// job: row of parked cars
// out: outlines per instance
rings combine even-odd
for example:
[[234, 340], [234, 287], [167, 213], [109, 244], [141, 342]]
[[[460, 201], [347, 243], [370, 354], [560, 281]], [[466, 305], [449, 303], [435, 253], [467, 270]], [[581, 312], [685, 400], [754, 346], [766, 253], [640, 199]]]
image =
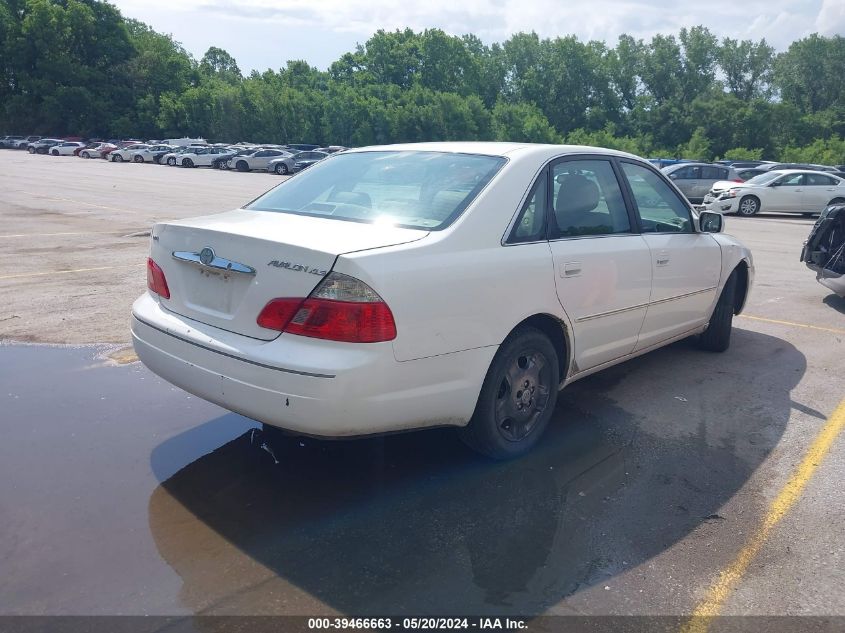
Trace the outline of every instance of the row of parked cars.
[[12, 149], [26, 149], [29, 153], [56, 156], [75, 156], [85, 159], [104, 159], [114, 162], [150, 163], [188, 168], [205, 167], [243, 171], [265, 171], [282, 175], [288, 175], [302, 170], [334, 153], [348, 149], [338, 145], [320, 147], [312, 144], [260, 145], [245, 143], [231, 144], [209, 144], [201, 139], [168, 139], [161, 141], [101, 141], [87, 142], [77, 139], [68, 139], [15, 136], [0, 137], [0, 147]]
[[699, 205], [704, 209], [721, 213], [749, 216], [762, 212], [776, 212], [799, 213], [809, 217], [819, 215], [827, 206], [845, 203], [845, 165], [832, 166], [794, 163], [779, 163], [759, 161], [737, 162], [714, 163], [680, 162], [665, 166], [661, 169], [687, 197], [691, 203]]

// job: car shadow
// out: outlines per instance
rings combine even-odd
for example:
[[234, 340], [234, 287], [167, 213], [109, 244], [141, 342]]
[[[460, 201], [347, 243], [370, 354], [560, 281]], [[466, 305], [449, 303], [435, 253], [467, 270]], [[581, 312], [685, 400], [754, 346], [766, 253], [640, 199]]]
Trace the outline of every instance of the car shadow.
[[156, 472], [176, 472], [161, 482], [149, 499], [149, 525], [160, 555], [182, 577], [181, 601], [195, 613], [310, 613], [332, 611], [348, 614], [538, 614], [570, 595], [640, 565], [675, 544], [703, 523], [722, 520], [718, 510], [743, 486], [780, 440], [793, 406], [789, 394], [806, 370], [806, 358], [786, 340], [735, 328], [732, 349], [726, 354], [704, 353], [683, 341], [575, 383], [562, 391], [554, 420], [539, 447], [520, 460], [496, 464], [466, 450], [450, 428], [361, 440], [337, 442], [292, 439], [274, 447], [278, 464], [245, 433], [180, 469], [166, 467], [167, 456], [182, 453], [170, 447], [200, 440], [230, 416], [210, 421], [156, 447], [151, 457]]
[[845, 314], [845, 297], [841, 297], [834, 293], [832, 293], [823, 298], [823, 302], [824, 304], [840, 313]]

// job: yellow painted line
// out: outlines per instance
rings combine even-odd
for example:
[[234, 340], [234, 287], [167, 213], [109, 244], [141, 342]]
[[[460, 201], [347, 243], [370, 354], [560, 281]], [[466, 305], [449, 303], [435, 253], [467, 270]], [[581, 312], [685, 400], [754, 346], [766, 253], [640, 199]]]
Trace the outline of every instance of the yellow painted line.
[[77, 273], [132, 267], [143, 265], [145, 265], [145, 261], [141, 263], [136, 263], [123, 265], [85, 268], [66, 270], [51, 271], [8, 275], [0, 276], [0, 280], [8, 279], [23, 278], [54, 275]]
[[743, 314], [739, 314], [740, 317], [758, 321], [803, 328], [816, 330], [839, 334], [845, 334], [845, 330], [841, 329], [824, 327], [801, 323], [766, 318]]
[[708, 590], [706, 596], [696, 607], [691, 617], [681, 629], [681, 633], [706, 633], [713, 619], [718, 616], [724, 603], [744, 575], [752, 561], [766, 542], [771, 532], [796, 502], [829, 451], [833, 443], [845, 426], [845, 400], [842, 400], [815, 438], [802, 460], [776, 497], [769, 505], [768, 510], [761, 524], [748, 540], [730, 565], [722, 571]]

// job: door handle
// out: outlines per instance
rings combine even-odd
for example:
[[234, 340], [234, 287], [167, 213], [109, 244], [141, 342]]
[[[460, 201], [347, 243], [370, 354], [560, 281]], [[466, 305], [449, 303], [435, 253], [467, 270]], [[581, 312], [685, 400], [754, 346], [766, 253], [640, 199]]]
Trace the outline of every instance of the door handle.
[[668, 257], [663, 257], [665, 258], [660, 258], [656, 259], [656, 265], [659, 266], [666, 266], [669, 262], [670, 261]]
[[567, 262], [562, 264], [559, 268], [559, 272], [561, 277], [573, 277], [581, 275], [581, 262]]
[[793, 191], [798, 192], [802, 192], [803, 190], [799, 188], [797, 188]]

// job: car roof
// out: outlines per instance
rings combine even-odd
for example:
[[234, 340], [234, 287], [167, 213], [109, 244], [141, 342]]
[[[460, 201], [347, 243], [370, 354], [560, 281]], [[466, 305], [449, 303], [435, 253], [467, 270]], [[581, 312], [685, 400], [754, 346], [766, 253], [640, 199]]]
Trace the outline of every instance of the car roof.
[[662, 169], [668, 171], [673, 171], [682, 168], [692, 166], [708, 166], [717, 167], [725, 169], [737, 169], [730, 165], [726, 165], [718, 163], [698, 162], [687, 162], [683, 163], [678, 163], [666, 166]]
[[586, 153], [633, 158], [645, 162], [642, 158], [629, 153], [598, 147], [575, 145], [540, 144], [532, 143], [467, 141], [469, 142], [436, 142], [410, 143], [362, 147], [346, 150], [344, 154], [372, 151], [421, 151], [474, 154], [503, 157], [516, 156], [533, 156], [543, 159], [548, 159], [560, 155]]

